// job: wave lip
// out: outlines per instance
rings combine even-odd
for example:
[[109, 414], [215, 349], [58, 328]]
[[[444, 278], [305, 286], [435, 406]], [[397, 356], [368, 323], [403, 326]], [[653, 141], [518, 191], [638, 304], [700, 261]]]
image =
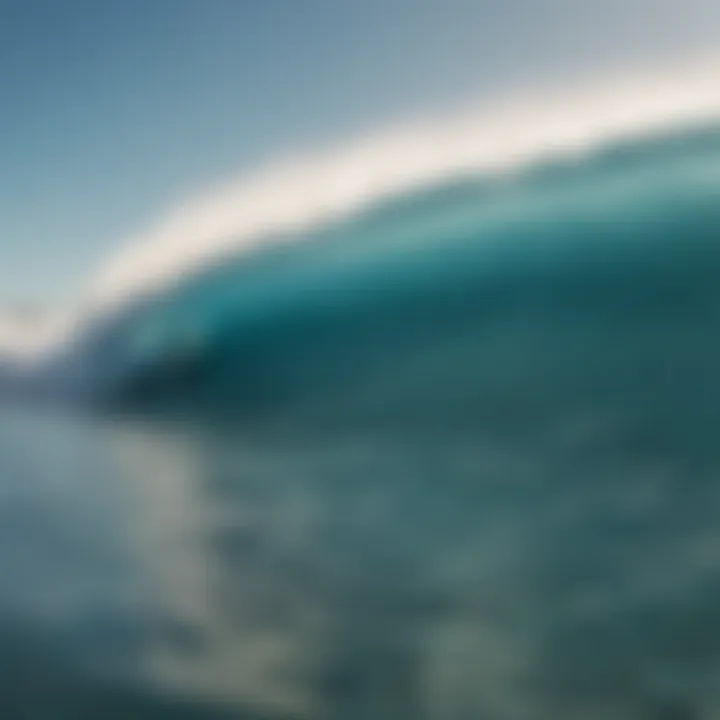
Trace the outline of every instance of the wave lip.
[[640, 138], [676, 126], [720, 120], [720, 94], [717, 89], [720, 61], [714, 57], [663, 73], [605, 81], [587, 89], [524, 96], [432, 121], [413, 122], [361, 138], [356, 142], [276, 163], [181, 204], [145, 231], [125, 242], [129, 248], [106, 267], [90, 290], [93, 301], [103, 307], [121, 304], [129, 297], [156, 292], [174, 280], [224, 256], [261, 247], [271, 236], [274, 242], [290, 242], [306, 230], [362, 211], [366, 207], [386, 198], [468, 175], [505, 172], [554, 156], [581, 156], [601, 146], [624, 139]]

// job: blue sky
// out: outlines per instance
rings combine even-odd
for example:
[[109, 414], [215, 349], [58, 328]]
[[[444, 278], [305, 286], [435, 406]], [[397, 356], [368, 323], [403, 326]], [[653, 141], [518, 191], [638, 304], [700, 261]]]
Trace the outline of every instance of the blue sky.
[[62, 302], [130, 235], [189, 196], [274, 157], [409, 117], [421, 117], [518, 88], [605, 70], [644, 67], [720, 45], [720, 3], [711, 0], [343, 0], [0, 0], [0, 303], [31, 300], [46, 303]]

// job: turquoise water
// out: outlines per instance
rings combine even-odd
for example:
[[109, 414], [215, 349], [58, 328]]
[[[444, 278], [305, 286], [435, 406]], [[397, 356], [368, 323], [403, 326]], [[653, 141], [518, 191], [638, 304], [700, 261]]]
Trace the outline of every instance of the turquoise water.
[[712, 718], [720, 712], [720, 482], [720, 250], [720, 135], [708, 129], [615, 148], [580, 161], [550, 163], [509, 177], [475, 178], [398, 199], [312, 233], [304, 241], [208, 269], [97, 331], [76, 352], [92, 378], [93, 403], [81, 411], [7, 409], [0, 419], [0, 636], [0, 661], [14, 679], [0, 698], [3, 717], [193, 717], [466, 720]]

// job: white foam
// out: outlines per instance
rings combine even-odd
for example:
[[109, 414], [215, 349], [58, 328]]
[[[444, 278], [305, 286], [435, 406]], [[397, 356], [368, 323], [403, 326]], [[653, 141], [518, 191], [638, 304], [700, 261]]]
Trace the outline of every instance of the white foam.
[[359, 211], [380, 198], [469, 173], [497, 171], [524, 164], [556, 153], [580, 153], [619, 138], [650, 133], [664, 127], [700, 120], [720, 119], [720, 62], [717, 58], [680, 66], [669, 72], [610, 80], [582, 91], [575, 90], [514, 98], [432, 121], [417, 121], [369, 135], [344, 146], [303, 155], [280, 162], [180, 203], [151, 227], [128, 240], [129, 249], [116, 258], [100, 276], [92, 291], [96, 301], [103, 305], [114, 304], [139, 293], [155, 291], [169, 281], [225, 253], [256, 247], [271, 235], [291, 241], [303, 230]]
[[50, 350], [64, 344], [75, 332], [80, 330], [85, 319], [78, 310], [58, 309], [30, 322], [8, 315], [0, 315], [0, 359], [14, 363], [28, 363], [42, 360]]

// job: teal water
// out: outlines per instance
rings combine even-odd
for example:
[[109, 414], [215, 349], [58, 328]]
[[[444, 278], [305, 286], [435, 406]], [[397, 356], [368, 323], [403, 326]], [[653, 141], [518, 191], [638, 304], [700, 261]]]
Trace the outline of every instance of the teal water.
[[306, 241], [211, 268], [110, 324], [77, 352], [97, 383], [95, 402], [81, 411], [7, 409], [0, 418], [0, 629], [0, 662], [12, 679], [0, 696], [2, 717], [187, 717], [470, 720], [715, 718], [720, 712], [720, 333], [720, 135], [706, 129], [610, 149], [580, 162], [551, 163], [510, 177], [474, 179], [393, 201], [314, 233]]

